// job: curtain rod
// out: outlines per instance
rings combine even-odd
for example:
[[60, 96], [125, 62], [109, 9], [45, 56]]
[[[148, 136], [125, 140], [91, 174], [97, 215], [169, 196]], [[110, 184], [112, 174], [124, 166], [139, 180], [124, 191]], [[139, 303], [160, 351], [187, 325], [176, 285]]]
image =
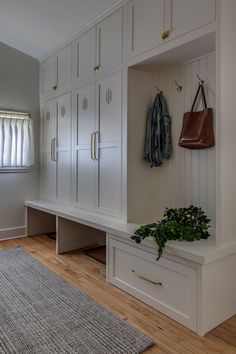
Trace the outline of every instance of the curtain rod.
[[22, 112], [10, 111], [0, 110], [0, 117], [1, 119], [1, 115], [3, 119], [13, 119], [11, 118], [15, 119], [12, 117], [16, 117], [16, 119], [31, 119], [31, 116], [29, 112]]

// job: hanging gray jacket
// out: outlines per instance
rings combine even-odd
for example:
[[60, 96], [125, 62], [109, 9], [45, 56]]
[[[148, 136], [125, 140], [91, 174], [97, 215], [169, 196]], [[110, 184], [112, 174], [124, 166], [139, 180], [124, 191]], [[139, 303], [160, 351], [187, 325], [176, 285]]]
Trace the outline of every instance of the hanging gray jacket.
[[163, 94], [157, 94], [148, 114], [147, 120], [146, 135], [145, 146], [144, 159], [150, 163], [152, 168], [153, 166], [157, 167], [162, 164], [161, 158], [170, 159], [172, 152], [171, 124], [171, 118], [169, 114], [166, 101]]

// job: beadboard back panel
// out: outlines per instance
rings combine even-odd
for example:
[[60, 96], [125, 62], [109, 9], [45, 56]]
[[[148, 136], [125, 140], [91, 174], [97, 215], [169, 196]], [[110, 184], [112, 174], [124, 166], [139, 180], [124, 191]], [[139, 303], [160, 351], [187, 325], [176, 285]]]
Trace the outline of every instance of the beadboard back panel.
[[[139, 174], [136, 169], [136, 177], [131, 171], [129, 174], [129, 180], [130, 184], [136, 179], [142, 178], [142, 174], [149, 173], [151, 179], [146, 186], [146, 192], [149, 193], [149, 203], [146, 199], [146, 206], [132, 211], [132, 202], [128, 203], [130, 221], [151, 221], [151, 219], [160, 217], [166, 207], [179, 207], [188, 206], [192, 204], [203, 208], [212, 221], [212, 228], [215, 228], [216, 203], [215, 199], [216, 177], [216, 155], [214, 147], [206, 150], [190, 150], [179, 147], [178, 142], [181, 130], [183, 116], [184, 112], [190, 111], [192, 103], [198, 87], [198, 74], [206, 83], [205, 88], [208, 106], [215, 108], [215, 54], [210, 54], [198, 59], [152, 74], [153, 85], [152, 92], [152, 99], [156, 93], [155, 88], [156, 86], [163, 91], [167, 101], [170, 114], [172, 118], [172, 129], [173, 155], [170, 160], [164, 160], [162, 167], [150, 168], [147, 162], [139, 160]], [[129, 88], [130, 95], [136, 95], [130, 91], [139, 91], [132, 84], [132, 77], [131, 78]], [[139, 105], [140, 91], [136, 96], [136, 112], [140, 110], [137, 105]], [[197, 111], [202, 109], [202, 101], [199, 99], [196, 107]], [[175, 81], [182, 86], [182, 91], [178, 93]], [[130, 76], [142, 76], [144, 74], [137, 74], [138, 70]], [[139, 154], [143, 155], [143, 144], [139, 149]], [[142, 124], [142, 132], [145, 137], [145, 124]], [[133, 194], [128, 200], [136, 202]], [[129, 114], [132, 122], [132, 109], [130, 109]], [[147, 114], [141, 118], [146, 121]], [[150, 73], [146, 73], [150, 81]], [[129, 128], [130, 136], [132, 130]], [[144, 144], [144, 137], [141, 143]], [[148, 99], [146, 103], [148, 106]]]

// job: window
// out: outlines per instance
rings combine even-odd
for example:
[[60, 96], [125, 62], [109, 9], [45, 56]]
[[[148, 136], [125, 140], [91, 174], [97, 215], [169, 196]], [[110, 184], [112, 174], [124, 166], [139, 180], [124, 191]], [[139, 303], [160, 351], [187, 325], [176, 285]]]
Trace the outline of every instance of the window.
[[29, 113], [25, 113], [6, 111], [0, 111], [0, 170], [30, 168], [28, 167], [34, 164], [34, 152], [33, 129], [33, 125], [32, 120]]

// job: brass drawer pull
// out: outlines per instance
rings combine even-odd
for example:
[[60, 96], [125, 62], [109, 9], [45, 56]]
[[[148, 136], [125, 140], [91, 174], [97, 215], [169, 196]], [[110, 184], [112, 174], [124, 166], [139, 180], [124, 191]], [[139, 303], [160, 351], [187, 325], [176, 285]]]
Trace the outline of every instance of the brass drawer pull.
[[161, 282], [157, 282], [151, 279], [150, 279], [143, 275], [139, 273], [134, 270], [132, 270], [132, 274], [133, 273], [138, 277], [155, 285], [162, 286], [162, 283]]
[[54, 87], [53, 85], [53, 90], [57, 90], [57, 86], [58, 87], [56, 84]]

